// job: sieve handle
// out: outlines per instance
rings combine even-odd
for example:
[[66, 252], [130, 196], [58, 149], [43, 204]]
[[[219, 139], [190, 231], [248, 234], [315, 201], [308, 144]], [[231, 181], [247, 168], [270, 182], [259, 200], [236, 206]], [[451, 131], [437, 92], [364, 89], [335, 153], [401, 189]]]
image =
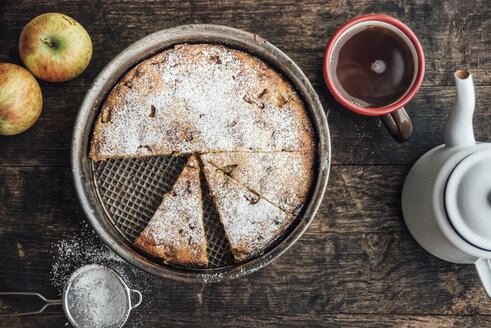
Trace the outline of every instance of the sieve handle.
[[63, 300], [59, 299], [47, 299], [42, 295], [40, 293], [32, 292], [0, 292], [0, 296], [35, 296], [41, 299], [45, 303], [42, 308], [37, 311], [28, 312], [14, 313], [8, 313], [6, 314], [0, 313], [0, 317], [17, 316], [23, 316], [41, 314], [47, 307], [55, 305], [61, 305]]
[[[142, 295], [140, 291], [133, 289], [129, 289], [131, 294], [132, 293], [133, 293], [137, 295], [137, 299], [136, 303], [132, 304], [130, 304], [131, 309], [132, 310], [140, 305], [142, 301]], [[130, 303], [131, 303], [131, 297], [130, 299]]]

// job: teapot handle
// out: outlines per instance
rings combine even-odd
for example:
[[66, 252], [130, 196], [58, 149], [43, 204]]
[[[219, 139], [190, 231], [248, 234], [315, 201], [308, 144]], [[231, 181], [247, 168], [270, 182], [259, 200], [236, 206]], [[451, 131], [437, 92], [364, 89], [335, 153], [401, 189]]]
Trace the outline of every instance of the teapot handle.
[[447, 147], [451, 147], [463, 145], [469, 145], [475, 143], [473, 127], [472, 121], [475, 107], [475, 94], [472, 75], [467, 70], [459, 70], [454, 73], [455, 82], [457, 89], [457, 95], [454, 109], [450, 113], [444, 131], [444, 140]]
[[481, 281], [482, 285], [488, 296], [489, 297], [491, 298], [491, 260], [489, 259], [479, 258], [475, 263], [476, 269], [479, 277]]

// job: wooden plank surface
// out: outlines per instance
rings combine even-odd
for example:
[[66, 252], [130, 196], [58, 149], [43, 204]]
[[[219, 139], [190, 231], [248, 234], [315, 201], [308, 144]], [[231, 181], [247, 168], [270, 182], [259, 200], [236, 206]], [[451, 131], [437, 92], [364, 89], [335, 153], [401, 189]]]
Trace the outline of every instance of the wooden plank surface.
[[[177, 321], [183, 306], [194, 314], [196, 322], [203, 313], [225, 314], [248, 317], [253, 310], [250, 320], [272, 313], [276, 315], [309, 314], [371, 314], [371, 321], [382, 315], [412, 316], [441, 314], [466, 316], [491, 315], [491, 303], [482, 289], [472, 266], [450, 264], [431, 256], [418, 246], [404, 226], [399, 207], [400, 186], [408, 170], [408, 166], [340, 166], [333, 169], [327, 194], [316, 218], [300, 241], [272, 265], [258, 272], [240, 279], [214, 285], [189, 284], [163, 280], [141, 273], [129, 281], [132, 287], [142, 291], [147, 302], [142, 305], [142, 313], [149, 311], [162, 320], [172, 313]], [[0, 272], [1, 287], [10, 290], [21, 287], [27, 290], [43, 290], [50, 297], [57, 297], [57, 292], [50, 282], [52, 267], [58, 255], [56, 244], [59, 240], [68, 240], [83, 231], [85, 244], [104, 247], [96, 235], [90, 232], [74, 197], [71, 185], [65, 182], [70, 179], [70, 169], [57, 167], [42, 168], [34, 167], [3, 168], [8, 172], [1, 183], [0, 196], [9, 206], [0, 209], [3, 266]], [[18, 255], [21, 244], [23, 256]], [[118, 269], [129, 270], [126, 266]]]
[[252, 2], [246, 1], [199, 1], [193, 2], [176, 0], [164, 1], [80, 1], [26, 0], [22, 1], [3, 1], [0, 8], [0, 48], [4, 49], [0, 55], [0, 60], [14, 60], [18, 59], [16, 42], [24, 25], [35, 16], [46, 12], [61, 11], [78, 20], [87, 30], [93, 39], [94, 57], [88, 70], [79, 79], [66, 83], [70, 85], [89, 85], [103, 66], [119, 52], [135, 41], [155, 31], [185, 24], [205, 23], [227, 25], [256, 33], [284, 50], [314, 80], [320, 69], [325, 46], [336, 29], [349, 19], [363, 14], [382, 13], [396, 17], [408, 25], [420, 39], [425, 51], [427, 63], [426, 85], [453, 85], [451, 73], [459, 67], [475, 69], [476, 85], [491, 85], [491, 78], [489, 52], [490, 41], [488, 34], [491, 27], [490, 10], [486, 0], [468, 1], [429, 1], [425, 0], [409, 1], [379, 1], [375, 0], [353, 1], [304, 1], [288, 0], [279, 2], [274, 0]]
[[[462, 328], [487, 327], [491, 326], [491, 319], [487, 316], [447, 316], [437, 315], [427, 316], [365, 315], [324, 314], [318, 315], [305, 314], [275, 315], [250, 315], [238, 317], [231, 315], [222, 315], [218, 316], [212, 313], [206, 313], [207, 320], [203, 322], [202, 326], [219, 327], [301, 327], [343, 327], [384, 328], [388, 327], [411, 328], [457, 327]], [[7, 324], [14, 326], [18, 325], [27, 328], [41, 328], [64, 327], [66, 323], [65, 317], [61, 315], [55, 316], [46, 316], [38, 318], [11, 319]], [[178, 328], [192, 326], [195, 322], [192, 317], [185, 316], [181, 314], [171, 315], [165, 317], [166, 326]], [[148, 326], [162, 327], [162, 318], [148, 317]], [[130, 327], [141, 327], [131, 317], [126, 325]]]
[[[59, 291], [53, 280], [53, 270], [67, 254], [60, 254], [60, 241], [75, 247], [77, 243], [109, 252], [87, 224], [73, 191], [69, 163], [71, 136], [75, 117], [83, 97], [100, 70], [118, 53], [136, 40], [158, 30], [191, 23], [211, 23], [232, 26], [256, 33], [278, 46], [302, 68], [316, 89], [327, 111], [332, 139], [333, 165], [326, 196], [315, 219], [303, 237], [277, 261], [260, 271], [240, 279], [213, 285], [189, 284], [156, 278], [119, 261], [108, 263], [125, 274], [130, 286], [143, 292], [145, 301], [130, 317], [127, 327], [257, 327], [321, 327], [491, 327], [491, 302], [483, 291], [473, 267], [448, 263], [429, 255], [412, 239], [404, 224], [400, 208], [400, 191], [406, 174], [416, 159], [429, 149], [443, 142], [442, 132], [445, 120], [456, 96], [452, 74], [456, 69], [467, 68], [473, 73], [476, 85], [477, 106], [474, 121], [477, 140], [491, 141], [491, 113], [489, 109], [491, 84], [490, 40], [491, 14], [487, 1], [376, 1], [372, 0], [308, 1], [177, 1], [0, 1], [0, 62], [20, 63], [17, 51], [18, 36], [26, 23], [39, 14], [56, 11], [65, 13], [79, 21], [91, 35], [94, 46], [93, 59], [86, 71], [77, 79], [61, 84], [40, 82], [44, 98], [44, 108], [41, 118], [32, 129], [18, 136], [0, 138], [0, 290], [11, 291], [18, 290], [41, 291], [48, 297], [58, 297]], [[424, 48], [427, 62], [423, 87], [407, 108], [414, 123], [414, 135], [408, 143], [400, 145], [391, 140], [377, 119], [362, 116], [330, 106], [321, 70], [324, 49], [332, 33], [346, 20], [368, 12], [389, 14], [405, 22], [418, 36]], [[15, 319], [0, 319], [0, 327], [64, 327], [66, 320], [59, 309], [55, 309], [55, 315]], [[0, 300], [0, 313], [11, 309], [6, 301]], [[81, 264], [94, 259], [88, 256], [71, 260]], [[36, 306], [35, 302], [27, 301], [27, 306]]]

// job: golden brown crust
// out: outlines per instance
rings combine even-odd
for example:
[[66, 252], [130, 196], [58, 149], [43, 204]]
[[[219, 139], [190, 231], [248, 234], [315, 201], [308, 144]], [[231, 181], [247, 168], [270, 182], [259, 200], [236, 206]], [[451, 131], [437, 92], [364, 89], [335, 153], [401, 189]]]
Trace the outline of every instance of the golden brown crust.
[[141, 157], [146, 156], [199, 153], [214, 151], [302, 151], [313, 147], [313, 132], [302, 102], [291, 86], [276, 72], [260, 60], [243, 52], [216, 45], [199, 44], [195, 45], [184, 44], [163, 52], [141, 63], [128, 72], [109, 94], [95, 123], [89, 156], [96, 161], [111, 158]]
[[162, 202], [147, 226], [134, 243], [136, 247], [153, 256], [162, 259], [164, 263], [195, 267], [206, 267], [208, 263], [205, 237], [204, 232], [199, 162], [195, 156], [191, 156], [179, 177], [169, 193], [164, 196]]

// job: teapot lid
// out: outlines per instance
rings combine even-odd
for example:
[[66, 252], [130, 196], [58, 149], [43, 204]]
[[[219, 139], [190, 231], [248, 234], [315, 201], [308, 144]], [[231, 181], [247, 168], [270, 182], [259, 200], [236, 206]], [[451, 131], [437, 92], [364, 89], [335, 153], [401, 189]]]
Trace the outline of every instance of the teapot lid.
[[446, 210], [450, 221], [456, 231], [469, 243], [486, 250], [491, 250], [491, 148], [475, 152], [464, 158], [454, 169], [450, 175], [446, 185], [444, 198]]

